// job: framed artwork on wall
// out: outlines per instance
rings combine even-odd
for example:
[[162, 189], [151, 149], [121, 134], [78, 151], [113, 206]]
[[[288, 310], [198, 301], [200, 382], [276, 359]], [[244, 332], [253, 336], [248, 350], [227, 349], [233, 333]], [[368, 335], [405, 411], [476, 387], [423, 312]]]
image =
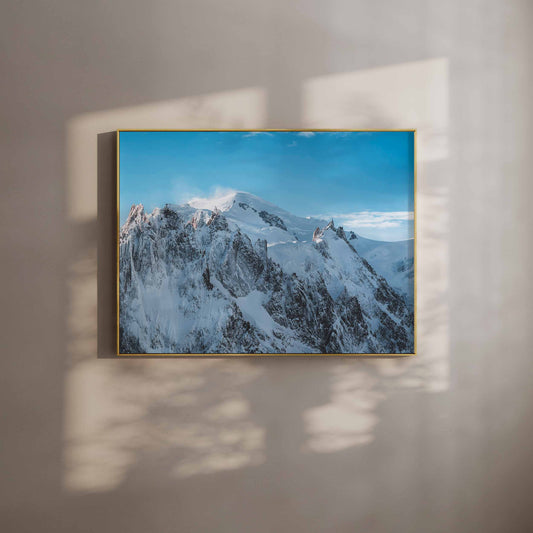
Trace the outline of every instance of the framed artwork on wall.
[[414, 355], [416, 351], [416, 130], [118, 130], [117, 137], [117, 353], [121, 355], [228, 355]]

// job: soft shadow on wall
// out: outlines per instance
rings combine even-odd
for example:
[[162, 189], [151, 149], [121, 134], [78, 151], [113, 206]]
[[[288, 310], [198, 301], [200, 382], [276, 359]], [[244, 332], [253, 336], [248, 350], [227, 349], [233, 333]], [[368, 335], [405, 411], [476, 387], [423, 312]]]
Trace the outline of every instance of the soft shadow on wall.
[[[104, 132], [121, 128], [260, 128], [268, 126], [268, 93], [257, 87], [76, 116], [67, 124], [69, 216], [74, 228], [74, 244], [68, 280], [70, 299], [67, 320], [69, 332], [68, 361], [65, 386], [63, 485], [69, 493], [108, 492], [123, 487], [180, 487], [180, 479], [219, 475], [246, 468], [249, 476], [268, 477], [273, 481], [253, 487], [254, 495], [272, 499], [283, 487], [283, 465], [297, 465], [303, 484], [330, 472], [332, 454], [350, 453], [353, 461], [361, 460], [359, 449], [372, 456], [379, 422], [387, 415], [386, 402], [409, 390], [432, 394], [447, 390], [449, 383], [448, 285], [448, 178], [446, 164], [448, 149], [448, 59], [435, 59], [308, 79], [301, 87], [301, 123], [285, 127], [320, 128], [418, 128], [418, 357], [406, 359], [290, 358], [278, 359], [117, 359], [113, 357], [115, 346], [115, 161], [115, 134]], [[341, 503], [359, 482], [340, 469], [333, 488], [325, 481], [325, 489], [339, 494], [338, 513], [347, 512]], [[298, 502], [312, 515], [313, 500]]]

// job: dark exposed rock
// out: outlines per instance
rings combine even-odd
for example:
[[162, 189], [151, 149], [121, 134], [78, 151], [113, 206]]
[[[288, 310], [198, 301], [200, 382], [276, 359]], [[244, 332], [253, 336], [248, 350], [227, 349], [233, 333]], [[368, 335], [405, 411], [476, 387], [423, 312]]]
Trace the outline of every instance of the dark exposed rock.
[[138, 338], [130, 334], [121, 327], [119, 329], [119, 345], [120, 343], [119, 351], [121, 354], [136, 353], [144, 353], [143, 349], [140, 344]]
[[242, 209], [246, 210], [250, 209], [255, 212], [257, 212], [257, 211], [254, 207], [250, 206], [247, 204], [243, 202], [239, 202], [239, 204], [238, 204]]
[[374, 275], [377, 276], [377, 274], [374, 269], [368, 262], [366, 259], [362, 258], [361, 258], [363, 263], [368, 270]]
[[250, 322], [245, 320], [238, 306], [234, 302], [230, 309], [230, 313], [222, 333], [222, 340], [219, 346], [220, 352], [225, 353], [258, 353], [260, 350], [260, 344], [258, 336], [258, 331], [252, 326]]
[[259, 212], [259, 216], [268, 224], [271, 226], [274, 226], [286, 231], [288, 230], [283, 220], [279, 216], [269, 213], [263, 210]]
[[209, 267], [207, 266], [203, 273], [203, 279], [207, 289], [211, 291], [214, 287], [210, 280], [210, 274]]
[[227, 230], [229, 229], [228, 223], [225, 217], [221, 215], [221, 213], [217, 210], [215, 210], [210, 217], [207, 222], [207, 227], [208, 225], [213, 233], [214, 231]]
[[341, 226], [336, 229], [336, 233], [338, 237], [346, 241], [347, 239], [346, 235], [342, 226]]

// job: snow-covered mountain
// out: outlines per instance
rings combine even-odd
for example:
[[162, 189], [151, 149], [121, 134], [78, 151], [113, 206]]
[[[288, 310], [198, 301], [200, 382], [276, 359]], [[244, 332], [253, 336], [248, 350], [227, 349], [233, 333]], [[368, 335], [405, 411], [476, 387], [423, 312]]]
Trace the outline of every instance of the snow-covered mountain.
[[365, 238], [352, 232], [347, 232], [349, 242], [353, 245], [357, 252], [369, 262], [378, 274], [384, 277], [392, 288], [398, 292], [405, 300], [412, 311], [414, 304], [414, 240], [412, 239], [402, 241], [390, 242], [378, 241]]
[[319, 220], [298, 217], [249, 193], [233, 193], [213, 201], [195, 201], [183, 206], [168, 205], [146, 214], [142, 205], [133, 206], [120, 234], [120, 353], [411, 353], [413, 349], [413, 314], [406, 302], [359, 253], [343, 229]]
[[238, 227], [252, 239], [266, 239], [270, 246], [279, 243], [308, 240], [312, 240], [312, 235], [317, 226], [323, 227], [328, 221], [314, 218], [307, 218], [296, 216], [283, 209], [252, 194], [243, 192], [235, 192], [213, 200], [193, 201], [188, 204], [192, 208], [199, 209], [220, 210], [229, 221]]
[[[310, 241], [316, 228], [323, 228], [329, 221], [317, 218], [307, 218], [296, 216], [254, 195], [243, 192], [233, 192], [213, 199], [192, 201], [188, 205], [195, 209], [221, 210], [225, 217], [253, 240], [259, 238], [267, 240], [272, 256], [279, 252], [273, 247], [283, 244]], [[347, 239], [361, 256], [368, 261], [378, 274], [384, 277], [392, 288], [404, 297], [409, 307], [413, 310], [414, 296], [414, 239], [394, 242], [377, 241], [365, 238], [351, 231], [346, 231]]]

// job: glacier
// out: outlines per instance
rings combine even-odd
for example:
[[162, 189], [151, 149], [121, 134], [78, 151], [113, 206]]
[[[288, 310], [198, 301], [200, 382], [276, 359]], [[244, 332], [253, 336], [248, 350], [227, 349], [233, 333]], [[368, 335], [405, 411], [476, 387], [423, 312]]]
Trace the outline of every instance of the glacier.
[[297, 216], [249, 193], [237, 192], [212, 200], [196, 200], [183, 205], [168, 204], [147, 214], [141, 204], [132, 206], [119, 235], [119, 352], [130, 353], [247, 353], [414, 353], [414, 324], [412, 288], [412, 247], [407, 243], [385, 243], [366, 239], [324, 220]]

